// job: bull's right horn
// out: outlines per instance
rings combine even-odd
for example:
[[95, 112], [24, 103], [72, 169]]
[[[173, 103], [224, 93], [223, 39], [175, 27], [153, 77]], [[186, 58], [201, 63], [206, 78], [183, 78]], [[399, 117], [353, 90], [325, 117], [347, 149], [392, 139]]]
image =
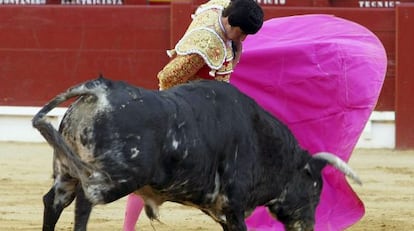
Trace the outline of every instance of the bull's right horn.
[[321, 152], [314, 155], [313, 154], [313, 158], [325, 160], [325, 161], [333, 166], [342, 172], [347, 176], [354, 180], [357, 184], [362, 185], [362, 182], [354, 170], [345, 162], [338, 157], [331, 153], [325, 152]]

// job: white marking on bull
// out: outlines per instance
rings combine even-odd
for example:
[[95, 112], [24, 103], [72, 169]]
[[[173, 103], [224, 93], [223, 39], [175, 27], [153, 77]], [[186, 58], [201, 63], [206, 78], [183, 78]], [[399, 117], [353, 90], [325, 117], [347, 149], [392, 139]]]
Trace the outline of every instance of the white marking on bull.
[[[167, 192], [175, 190], [175, 189], [184, 188], [185, 185], [188, 184], [188, 180], [184, 180], [184, 181], [180, 183], [181, 182], [176, 182], [170, 185], [169, 187], [162, 190], [161, 191], [163, 192]], [[183, 190], [179, 192], [184, 193], [187, 192]]]
[[226, 163], [224, 170], [225, 171], [227, 171], [229, 168], [230, 167], [228, 163]]
[[56, 164], [55, 165], [56, 171], [57, 173], [61, 173], [62, 171], [61, 164], [62, 166], [61, 160], [59, 158], [55, 158], [54, 160]]
[[179, 124], [178, 123], [178, 128], [180, 128], [184, 126], [186, 122], [184, 121], [182, 122]]
[[82, 183], [86, 182], [87, 183], [83, 186], [84, 190], [86, 187], [86, 189], [85, 193], [87, 197], [93, 204], [97, 204], [103, 202], [104, 197], [103, 199], [102, 195], [104, 191], [105, 192], [109, 191], [110, 185], [107, 184], [107, 176], [103, 174], [100, 172], [93, 172], [89, 177], [88, 181], [82, 181]]
[[68, 201], [69, 196], [70, 198], [70, 192], [73, 191], [69, 188], [67, 187], [75, 187], [72, 185], [62, 183], [61, 175], [58, 175], [55, 180], [54, 185], [55, 190], [60, 190], [66, 192], [64, 193], [56, 193], [55, 191], [55, 195], [59, 195], [54, 198], [53, 206], [56, 208], [59, 204], [64, 204], [65, 201]]
[[305, 228], [305, 226], [302, 221], [297, 221], [293, 224], [292, 229], [292, 230], [299, 231], [305, 231], [304, 226]]
[[236, 145], [235, 153], [234, 160], [237, 161], [238, 155], [238, 145]]
[[227, 220], [226, 221], [226, 216], [219, 211], [223, 211], [223, 207], [227, 206], [228, 202], [229, 201], [227, 196], [223, 194], [219, 194], [215, 203], [215, 212], [211, 210], [206, 210], [207, 213], [215, 220], [219, 222], [224, 222], [224, 224]]
[[188, 150], [187, 148], [184, 152], [183, 157], [184, 160], [188, 155]]
[[109, 101], [108, 100], [107, 95], [107, 91], [106, 86], [102, 85], [98, 85], [93, 88], [92, 90], [87, 88], [85, 85], [82, 85], [77, 88], [73, 88], [71, 91], [75, 94], [77, 93], [81, 95], [82, 95], [86, 92], [88, 92], [93, 91], [93, 95], [96, 95], [98, 100], [97, 103], [96, 107], [97, 111], [108, 111], [112, 109], [112, 108]]
[[216, 204], [218, 208], [223, 208], [227, 206], [229, 201], [228, 197], [226, 196], [228, 195], [223, 194], [219, 194], [217, 197], [217, 199]]
[[139, 155], [140, 151], [137, 147], [135, 147], [131, 149], [131, 158], [135, 158]]
[[97, 112], [106, 111], [111, 111], [112, 109], [112, 107], [109, 101], [108, 101], [106, 89], [101, 86], [97, 88], [96, 89], [95, 93], [98, 97], [98, 101], [97, 104], [98, 104], [96, 108], [97, 110]]
[[280, 197], [275, 198], [268, 202], [269, 205], [272, 205], [278, 202], [281, 203], [285, 201], [287, 193], [287, 191], [285, 188], [280, 195], [278, 196]]
[[159, 208], [156, 202], [153, 200], [149, 198], [146, 198], [145, 201], [145, 205], [150, 207], [155, 216], [155, 217], [159, 217]]
[[172, 142], [172, 146], [174, 150], [177, 150], [179, 143], [179, 141], [174, 138]]
[[105, 186], [101, 185], [98, 185], [94, 184], [86, 187], [86, 191], [85, 193], [87, 197], [91, 202], [93, 204], [97, 204], [102, 201], [103, 201], [102, 194], [103, 189], [104, 191]]
[[209, 193], [205, 196], [212, 202], [216, 200], [220, 190], [220, 180], [218, 172], [216, 172], [215, 177], [215, 185], [214, 189], [212, 193]]

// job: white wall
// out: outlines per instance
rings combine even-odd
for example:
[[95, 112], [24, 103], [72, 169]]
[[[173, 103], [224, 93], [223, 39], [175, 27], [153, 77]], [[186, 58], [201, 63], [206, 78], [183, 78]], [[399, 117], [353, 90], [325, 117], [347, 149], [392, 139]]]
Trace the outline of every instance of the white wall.
[[[32, 117], [40, 110], [40, 107], [20, 107], [0, 106], [0, 141], [29, 142], [46, 142], [37, 130], [32, 127], [31, 122]], [[378, 112], [374, 111], [371, 116], [357, 144], [357, 148], [388, 148], [392, 149], [395, 148], [395, 117], [394, 112]], [[56, 128], [57, 128], [67, 108], [54, 108], [48, 115], [48, 118]]]
[[[32, 118], [41, 108], [39, 107], [22, 107], [4, 106], [0, 106], [0, 141], [30, 142], [46, 142], [39, 132], [33, 127], [31, 122]], [[48, 113], [47, 117], [53, 125], [57, 127], [61, 120], [67, 108], [55, 108], [49, 113]]]
[[395, 112], [378, 112], [374, 111], [371, 115], [369, 122], [366, 125], [357, 144], [357, 147], [362, 148], [386, 148], [395, 149]]

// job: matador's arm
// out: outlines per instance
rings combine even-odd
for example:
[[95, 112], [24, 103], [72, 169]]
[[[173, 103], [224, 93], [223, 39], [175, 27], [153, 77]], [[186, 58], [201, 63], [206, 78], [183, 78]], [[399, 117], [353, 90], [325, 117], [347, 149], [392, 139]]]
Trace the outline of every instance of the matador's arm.
[[188, 82], [188, 81], [196, 79], [196, 74], [205, 64], [205, 62], [201, 56], [197, 54], [190, 54], [186, 55], [178, 55], [171, 60], [157, 75], [159, 82], [159, 89], [164, 90], [180, 84]]

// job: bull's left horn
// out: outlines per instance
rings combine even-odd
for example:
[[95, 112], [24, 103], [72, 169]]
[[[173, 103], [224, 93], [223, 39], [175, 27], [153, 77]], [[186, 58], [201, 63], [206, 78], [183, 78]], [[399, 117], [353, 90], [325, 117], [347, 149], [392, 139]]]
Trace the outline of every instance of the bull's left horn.
[[321, 152], [314, 155], [313, 154], [313, 158], [321, 159], [326, 161], [342, 172], [347, 176], [354, 180], [357, 184], [362, 185], [362, 182], [354, 170], [345, 162], [338, 157], [331, 153], [325, 152]]

